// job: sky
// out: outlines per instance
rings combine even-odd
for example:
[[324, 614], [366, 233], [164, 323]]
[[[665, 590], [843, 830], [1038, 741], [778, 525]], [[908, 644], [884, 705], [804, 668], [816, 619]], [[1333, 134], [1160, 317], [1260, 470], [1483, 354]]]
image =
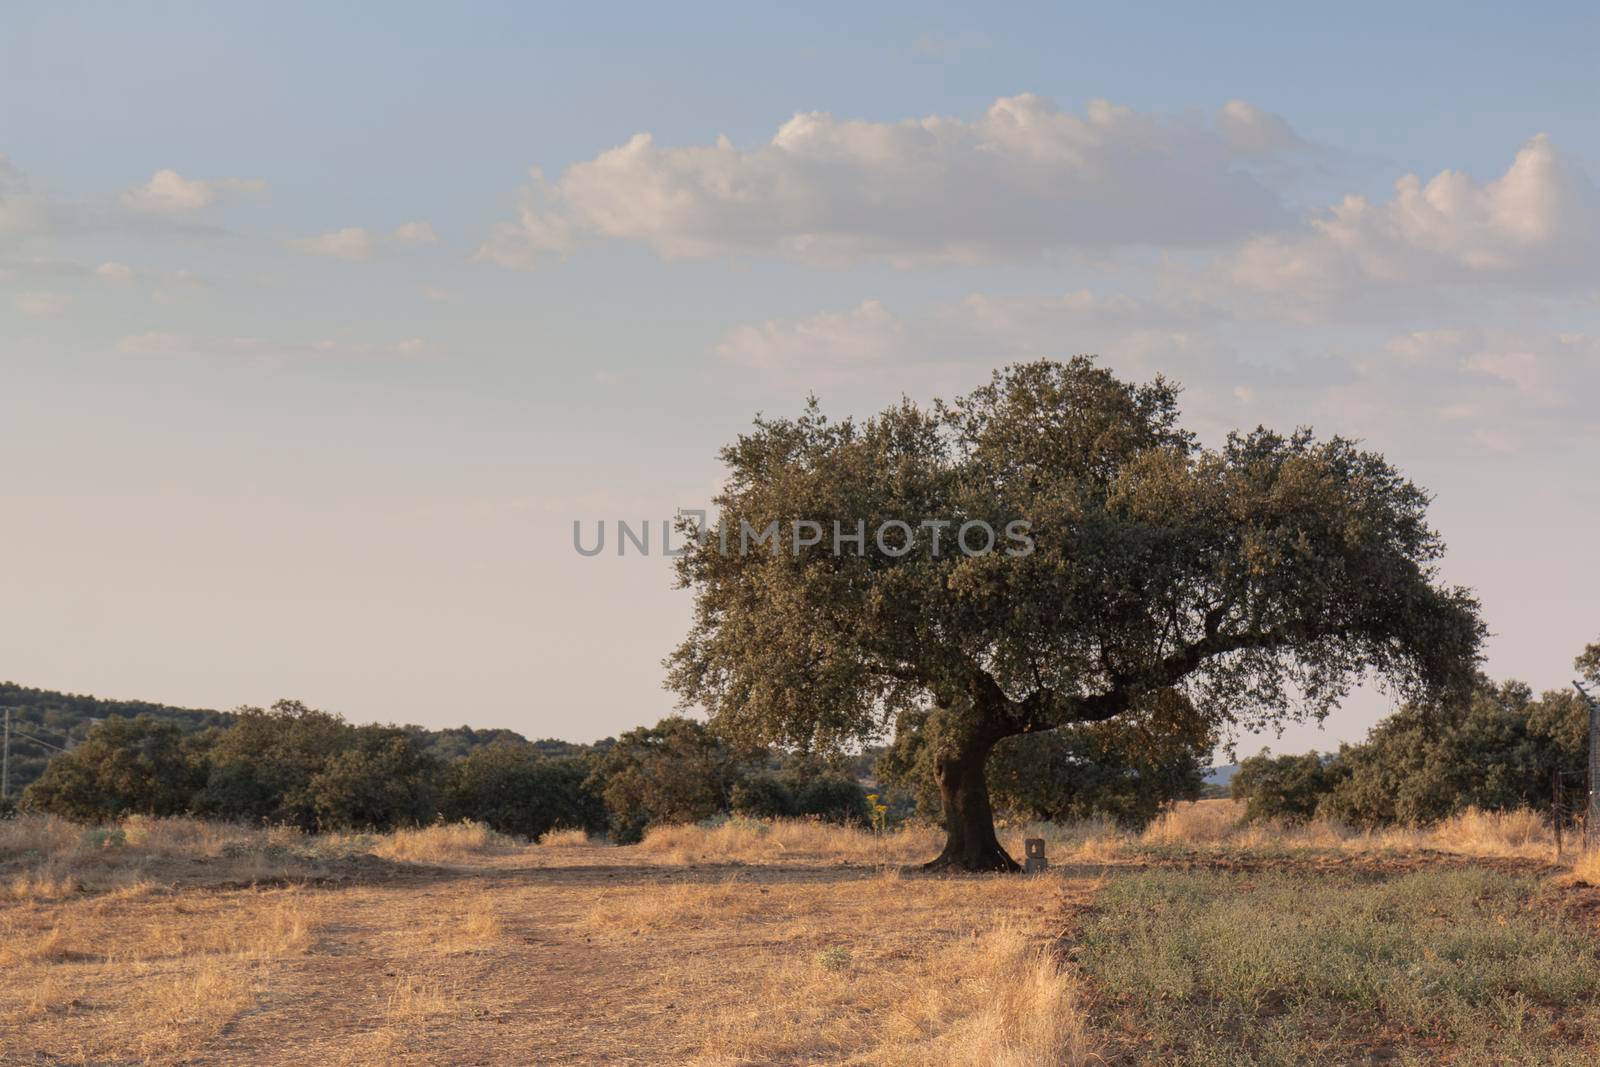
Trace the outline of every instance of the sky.
[[[1208, 444], [1259, 424], [1359, 437], [1436, 495], [1430, 516], [1449, 546], [1442, 575], [1478, 591], [1491, 632], [1486, 669], [1544, 689], [1566, 685], [1574, 655], [1600, 635], [1600, 397], [1600, 122], [1592, 69], [1600, 17], [1589, 5], [1205, 5], [510, 5], [22, 4], [0, 15], [0, 574], [0, 675], [31, 686], [220, 709], [293, 697], [361, 720], [494, 727], [587, 741], [656, 720], [673, 709], [660, 662], [685, 632], [690, 603], [660, 556], [579, 556], [571, 525], [663, 519], [709, 502], [722, 476], [716, 453], [759, 413], [790, 415], [814, 392], [830, 413], [866, 415], [898, 399], [958, 395], [1011, 361], [1092, 352], [1123, 377], [1181, 381], [1185, 420]], [[1239, 744], [1292, 752], [1359, 740], [1390, 704], [1363, 690], [1326, 722]]]

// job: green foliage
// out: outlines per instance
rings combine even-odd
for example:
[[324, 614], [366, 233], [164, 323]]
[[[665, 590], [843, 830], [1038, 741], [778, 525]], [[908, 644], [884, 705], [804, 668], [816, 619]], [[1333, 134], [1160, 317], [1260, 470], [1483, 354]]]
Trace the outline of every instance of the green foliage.
[[668, 717], [652, 727], [641, 727], [624, 734], [595, 759], [590, 786], [601, 794], [608, 810], [611, 837], [620, 844], [638, 841], [648, 827], [662, 824], [697, 822], [728, 810], [733, 787], [740, 778], [741, 757], [702, 723], [679, 717]]
[[1352, 825], [1369, 826], [1390, 823], [1430, 823], [1471, 806], [1493, 811], [1520, 806], [1549, 808], [1552, 770], [1561, 770], [1572, 780], [1581, 782], [1585, 764], [1586, 715], [1576, 694], [1553, 690], [1536, 701], [1526, 685], [1513, 681], [1497, 685], [1481, 679], [1469, 697], [1432, 704], [1408, 704], [1373, 729], [1364, 744], [1340, 748], [1341, 775], [1320, 811]]
[[98, 722], [115, 716], [131, 720], [142, 715], [173, 724], [186, 733], [226, 724], [231, 718], [223, 712], [167, 706], [143, 701], [117, 701], [26, 687], [10, 682], [0, 682], [0, 706], [12, 709], [12, 731], [10, 781], [13, 798], [43, 773], [48, 761], [58, 752], [82, 742]]
[[500, 832], [536, 839], [552, 829], [578, 828], [594, 833], [605, 829], [606, 815], [602, 799], [587, 786], [589, 771], [583, 760], [570, 757], [547, 758], [527, 742], [501, 741], [476, 749], [450, 766], [445, 777], [442, 809], [449, 820], [478, 819]]
[[146, 714], [130, 719], [113, 715], [91, 729], [83, 743], [51, 760], [43, 774], [25, 789], [20, 800], [24, 809], [51, 813], [82, 822], [109, 820], [129, 814], [173, 815], [187, 810], [204, 773], [180, 726]]
[[855, 779], [836, 774], [824, 774], [801, 782], [795, 790], [795, 801], [799, 814], [818, 818], [824, 821], [848, 825], [866, 826], [871, 820], [871, 810], [865, 791]]
[[743, 778], [733, 786], [730, 795], [730, 809], [733, 814], [756, 819], [766, 819], [798, 816], [800, 810], [793, 792], [779, 776], [768, 773], [759, 773]]
[[[1161, 690], [1177, 687], [1212, 721], [1257, 726], [1301, 710], [1317, 716], [1337, 705], [1353, 679], [1374, 670], [1415, 696], [1464, 682], [1475, 664], [1483, 631], [1471, 593], [1436, 581], [1443, 544], [1426, 522], [1427, 495], [1382, 458], [1342, 438], [1254, 431], [1207, 450], [1180, 426], [1177, 389], [1162, 379], [1134, 386], [1083, 358], [1009, 366], [972, 394], [924, 409], [906, 400], [864, 421], [829, 419], [813, 399], [797, 419], [762, 419], [721, 453], [730, 476], [716, 499], [718, 525], [676, 561], [680, 584], [696, 594], [693, 626], [669, 661], [669, 682], [685, 703], [705, 707], [726, 737], [826, 751], [882, 737], [901, 713], [937, 705], [952, 721], [934, 765], [949, 769], [946, 795], [968, 806], [961, 823], [971, 841], [983, 816], [980, 757], [1002, 738], [1126, 715]], [[1024, 521], [1034, 550], [967, 555], [952, 548], [952, 529], [982, 519], [998, 533]], [[870, 533], [891, 520], [919, 530], [905, 554], [880, 551]], [[741, 532], [775, 525], [785, 542], [776, 550], [739, 551]], [[863, 551], [835, 551], [832, 530], [855, 531], [860, 522], [869, 531]], [[806, 547], [792, 535], [799, 523], [818, 523], [828, 535]]]
[[315, 781], [338, 755], [356, 746], [356, 729], [336, 715], [308, 707], [297, 701], [283, 700], [268, 710], [248, 707], [239, 709], [232, 726], [216, 735], [210, 747], [206, 785], [196, 798], [197, 811], [211, 816], [257, 822], [289, 824], [311, 832], [324, 824]]
[[440, 765], [434, 757], [422, 751], [409, 733], [396, 727], [366, 726], [352, 729], [352, 742], [332, 755], [310, 779], [307, 789], [319, 827], [387, 831], [397, 827], [425, 824], [439, 814], [434, 785]]
[[[990, 790], [995, 811], [1020, 820], [1058, 821], [1105, 815], [1128, 827], [1141, 827], [1155, 817], [1165, 803], [1198, 796], [1216, 737], [1209, 717], [1198, 713], [1181, 695], [1168, 689], [1147, 700], [1127, 717], [1105, 723], [1070, 726], [1006, 738], [996, 745], [987, 763]], [[940, 795], [933, 778], [932, 764], [937, 745], [928, 743], [927, 726], [934, 713], [912, 712], [902, 715], [893, 744], [886, 748], [876, 764], [876, 776], [886, 785], [912, 795], [918, 815], [931, 818], [940, 814]]]
[[1313, 752], [1300, 755], [1284, 755], [1273, 757], [1264, 749], [1259, 755], [1242, 760], [1230, 784], [1231, 797], [1245, 803], [1245, 817], [1250, 821], [1277, 820], [1289, 823], [1303, 823], [1314, 817], [1321, 802], [1348, 772], [1345, 764], [1330, 757]]

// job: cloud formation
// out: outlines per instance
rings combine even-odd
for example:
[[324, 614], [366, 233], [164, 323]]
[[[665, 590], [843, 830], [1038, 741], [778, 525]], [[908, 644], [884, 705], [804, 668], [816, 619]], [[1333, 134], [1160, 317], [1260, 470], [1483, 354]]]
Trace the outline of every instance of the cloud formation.
[[1298, 234], [1255, 237], [1210, 270], [1206, 285], [1218, 294], [1242, 292], [1269, 296], [1290, 312], [1313, 313], [1346, 297], [1382, 289], [1398, 290], [1449, 283], [1489, 282], [1516, 287], [1566, 287], [1600, 279], [1600, 190], [1541, 134], [1525, 143], [1504, 175], [1483, 184], [1458, 171], [1444, 171], [1425, 183], [1413, 174], [1396, 181], [1394, 197], [1383, 204], [1350, 195]]
[[262, 179], [223, 178], [210, 180], [188, 179], [171, 169], [163, 169], [155, 173], [147, 183], [127, 190], [122, 194], [121, 203], [129, 209], [150, 214], [177, 216], [198, 213], [234, 196], [263, 193], [268, 184]]
[[307, 238], [295, 239], [288, 242], [290, 246], [308, 254], [352, 262], [365, 262], [371, 260], [380, 252], [391, 248], [427, 246], [437, 244], [439, 239], [432, 226], [426, 222], [411, 222], [400, 225], [386, 235], [376, 234], [364, 227], [348, 227]]
[[503, 224], [479, 251], [479, 258], [508, 265], [528, 265], [542, 255], [567, 253], [586, 237], [601, 236], [646, 243], [664, 258], [762, 253], [823, 261], [887, 260], [898, 263], [1024, 256], [1066, 246], [1119, 244], [1194, 245], [1239, 238], [1287, 222], [1283, 203], [1252, 171], [1301, 150], [1303, 143], [1285, 121], [1243, 102], [1232, 102], [1210, 117], [1151, 115], [1101, 101], [1091, 102], [1082, 116], [1064, 112], [1045, 99], [1026, 94], [997, 100], [978, 120], [933, 116], [890, 123], [837, 119], [825, 113], [797, 113], [766, 144], [743, 150], [722, 137], [710, 145], [665, 148], [645, 132], [591, 160], [572, 165], [552, 184], [535, 170], [515, 223]]

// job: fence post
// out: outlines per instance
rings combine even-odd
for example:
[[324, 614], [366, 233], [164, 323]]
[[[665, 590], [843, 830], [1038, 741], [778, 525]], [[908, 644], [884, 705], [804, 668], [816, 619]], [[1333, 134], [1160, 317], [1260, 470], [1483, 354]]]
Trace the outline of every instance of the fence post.
[[1581, 682], [1574, 681], [1574, 686], [1586, 702], [1589, 711], [1588, 760], [1586, 784], [1587, 790], [1587, 801], [1584, 823], [1584, 850], [1594, 850], [1600, 846], [1600, 703], [1588, 691]]

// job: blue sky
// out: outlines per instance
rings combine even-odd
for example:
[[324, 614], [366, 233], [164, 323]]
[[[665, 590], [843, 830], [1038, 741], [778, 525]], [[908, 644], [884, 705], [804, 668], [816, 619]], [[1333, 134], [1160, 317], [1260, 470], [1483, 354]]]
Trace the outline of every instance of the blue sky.
[[[1434, 516], [1452, 547], [1446, 573], [1481, 590], [1492, 630], [1490, 670], [1552, 687], [1597, 630], [1593, 387], [1600, 382], [1600, 130], [1591, 75], [1600, 15], [1576, 6], [1376, 5], [1297, 11], [1277, 5], [959, 8], [918, 5], [621, 7], [435, 6], [13, 4], [0, 20], [0, 441], [13, 461], [0, 470], [13, 606], [0, 626], [17, 682], [218, 707], [293, 695], [365, 719], [485, 724], [585, 740], [660, 717], [660, 659], [681, 632], [688, 607], [657, 560], [582, 561], [569, 550], [570, 520], [660, 515], [709, 498], [719, 474], [713, 453], [758, 410], [789, 412], [809, 390], [840, 412], [968, 389], [1005, 360], [1093, 350], [1130, 376], [1164, 371], [1189, 385], [1187, 413], [1208, 438], [1256, 421], [1362, 435], [1439, 495]], [[1322, 731], [1291, 730], [1288, 749], [1358, 738], [1385, 706], [1368, 693]]]

